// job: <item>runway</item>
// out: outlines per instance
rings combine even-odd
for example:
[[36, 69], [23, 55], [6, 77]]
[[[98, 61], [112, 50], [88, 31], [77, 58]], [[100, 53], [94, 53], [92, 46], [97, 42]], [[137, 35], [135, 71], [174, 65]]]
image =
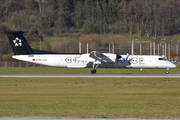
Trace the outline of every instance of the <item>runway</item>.
[[180, 77], [180, 74], [34, 74], [24, 73], [26, 74], [20, 73], [22, 74], [14, 73], [11, 74], [7, 73], [3, 73], [5, 74], [0, 74], [0, 77], [172, 77], [170, 78]]

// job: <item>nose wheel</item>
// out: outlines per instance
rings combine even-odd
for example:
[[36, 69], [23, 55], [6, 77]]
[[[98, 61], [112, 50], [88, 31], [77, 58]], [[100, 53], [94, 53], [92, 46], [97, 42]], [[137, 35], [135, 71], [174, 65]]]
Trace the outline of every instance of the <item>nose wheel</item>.
[[166, 74], [169, 74], [169, 68], [167, 68]]

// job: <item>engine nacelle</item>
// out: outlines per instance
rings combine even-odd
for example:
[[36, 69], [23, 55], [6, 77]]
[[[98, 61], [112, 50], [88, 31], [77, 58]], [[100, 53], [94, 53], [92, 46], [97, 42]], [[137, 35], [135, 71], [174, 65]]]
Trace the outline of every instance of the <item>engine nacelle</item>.
[[116, 59], [121, 59], [122, 57], [122, 56], [117, 54], [116, 57]]

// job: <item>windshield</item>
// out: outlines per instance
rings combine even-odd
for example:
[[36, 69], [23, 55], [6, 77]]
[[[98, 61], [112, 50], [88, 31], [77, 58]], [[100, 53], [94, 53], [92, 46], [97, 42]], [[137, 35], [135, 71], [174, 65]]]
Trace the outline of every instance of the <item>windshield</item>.
[[165, 60], [166, 62], [167, 58], [166, 60], [163, 56], [162, 58], [159, 58], [159, 60]]

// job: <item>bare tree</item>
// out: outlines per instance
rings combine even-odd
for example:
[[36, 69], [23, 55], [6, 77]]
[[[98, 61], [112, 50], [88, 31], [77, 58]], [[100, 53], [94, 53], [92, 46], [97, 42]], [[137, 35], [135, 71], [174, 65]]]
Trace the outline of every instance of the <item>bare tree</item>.
[[3, 55], [8, 53], [9, 51], [8, 52], [9, 41], [8, 43], [6, 36], [8, 35], [5, 35], [5, 30], [7, 30], [7, 26], [5, 25], [1, 25], [0, 28], [0, 37], [1, 35], [0, 40], [0, 44], [1, 42], [0, 47], [0, 60], [4, 59], [3, 58]]

